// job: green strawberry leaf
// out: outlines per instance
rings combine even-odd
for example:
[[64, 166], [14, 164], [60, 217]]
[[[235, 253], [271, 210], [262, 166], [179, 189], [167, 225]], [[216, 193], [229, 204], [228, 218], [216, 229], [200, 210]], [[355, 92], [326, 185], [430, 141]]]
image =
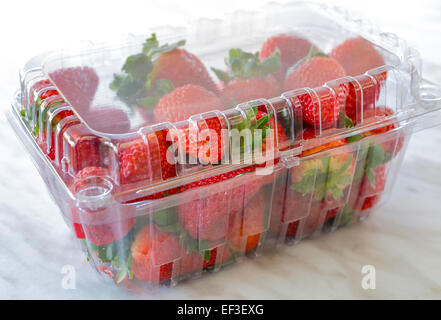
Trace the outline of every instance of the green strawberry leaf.
[[171, 233], [177, 233], [181, 231], [182, 229], [181, 225], [178, 223], [174, 224], [166, 225], [156, 225], [155, 227], [162, 232]]
[[172, 83], [169, 79], [161, 78], [162, 79], [157, 79], [153, 84], [151, 88], [151, 89], [157, 96], [161, 97], [169, 93], [175, 89]]
[[328, 55], [327, 55], [318, 49], [316, 46], [312, 45], [311, 45], [310, 49], [307, 55], [304, 57], [295, 62], [292, 66], [288, 68], [286, 75], [287, 76], [300, 66], [302, 64], [312, 57], [320, 56], [321, 57], [328, 57]]
[[131, 75], [134, 81], [145, 81], [148, 75], [153, 69], [153, 65], [150, 59], [144, 53], [140, 53], [128, 57], [125, 63], [122, 68], [127, 74]]
[[211, 69], [219, 79], [220, 80], [225, 83], [227, 83], [231, 80], [230, 79], [229, 75], [225, 72], [219, 69], [217, 69], [213, 67], [211, 67]]
[[367, 168], [366, 171], [366, 176], [371, 185], [375, 188], [375, 177], [374, 172], [372, 168]]
[[148, 53], [153, 49], [158, 48], [159, 44], [158, 40], [157, 42], [156, 34], [154, 33], [152, 33], [151, 37], [146, 39], [145, 43], [144, 43], [142, 51], [144, 53]]
[[291, 189], [292, 189], [299, 192], [300, 193], [304, 196], [309, 193], [313, 192], [314, 188], [315, 180], [314, 174], [305, 174], [301, 180], [300, 182], [291, 185]]
[[338, 185], [345, 187], [351, 183], [352, 179], [352, 175], [348, 174], [346, 175], [344, 175], [340, 177], [338, 181]]
[[267, 115], [258, 119], [256, 122], [256, 129], [261, 129], [265, 127], [269, 122], [270, 119], [272, 115], [272, 113], [271, 113]]
[[159, 98], [157, 97], [146, 97], [139, 100], [139, 105], [146, 108], [153, 109], [157, 104], [159, 100]]
[[211, 258], [211, 252], [210, 250], [206, 250], [203, 254], [203, 257], [206, 262], [209, 262]]
[[260, 69], [261, 67], [261, 72], [265, 75], [277, 72], [280, 70], [281, 66], [281, 56], [280, 52], [278, 48], [276, 48], [276, 49], [271, 56], [262, 61], [261, 64]]
[[340, 176], [342, 174], [348, 169], [352, 162], [353, 157], [351, 154], [349, 157], [342, 167], [337, 170], [335, 174], [336, 176]]
[[311, 45], [310, 49], [307, 55], [308, 58], [317, 57], [329, 57], [328, 55], [323, 52], [317, 47], [315, 45]]
[[339, 188], [337, 187], [333, 187], [335, 188], [332, 188], [331, 192], [333, 197], [334, 197], [334, 199], [338, 200], [342, 198], [344, 194], [343, 195], [343, 191]]
[[181, 46], [185, 45], [186, 41], [184, 40], [179, 41], [170, 45], [169, 44], [165, 44], [161, 46], [159, 46], [159, 42], [157, 40], [156, 35], [154, 32], [151, 37], [147, 39], [146, 40], [143, 46], [142, 53], [144, 54], [153, 61], [154, 60], [158, 57], [161, 53], [170, 52]]
[[355, 126], [351, 118], [346, 115], [346, 113], [342, 112], [339, 115], [339, 121], [341, 121], [341, 123], [344, 123], [344, 127], [347, 128], [353, 128]]
[[179, 237], [181, 245], [185, 246], [187, 254], [198, 251], [204, 258], [204, 252], [208, 249], [209, 249], [210, 245], [209, 241], [203, 240], [199, 240], [199, 241], [191, 237], [188, 232], [184, 229], [182, 229]]
[[155, 223], [160, 225], [162, 226], [176, 224], [178, 221], [177, 212], [173, 208], [169, 208], [164, 210], [156, 211], [153, 215], [153, 219]]
[[237, 48], [229, 49], [229, 54], [225, 62], [227, 66], [229, 74], [227, 74], [219, 70], [212, 68], [219, 79], [227, 83], [232, 78], [236, 78], [247, 79], [255, 77], [264, 77], [272, 73], [279, 71], [281, 66], [280, 57], [280, 51], [277, 50], [269, 57], [261, 62], [258, 52], [254, 53], [249, 53]]
[[[150, 108], [155, 105], [153, 97], [157, 100], [174, 89], [172, 83], [167, 79], [154, 79], [153, 68], [153, 63], [158, 56], [162, 53], [171, 51], [185, 44], [184, 40], [175, 43], [171, 45], [167, 44], [160, 46], [156, 38], [156, 34], [152, 34], [151, 38], [146, 39], [142, 52], [129, 56], [126, 60], [122, 68], [123, 74], [114, 74], [113, 80], [109, 86], [115, 92], [119, 99], [131, 107], [141, 104], [141, 106]], [[148, 97], [150, 99], [143, 100]]]
[[355, 135], [353, 136], [349, 136], [347, 139], [348, 143], [350, 143], [358, 141], [362, 139], [362, 136], [360, 135]]

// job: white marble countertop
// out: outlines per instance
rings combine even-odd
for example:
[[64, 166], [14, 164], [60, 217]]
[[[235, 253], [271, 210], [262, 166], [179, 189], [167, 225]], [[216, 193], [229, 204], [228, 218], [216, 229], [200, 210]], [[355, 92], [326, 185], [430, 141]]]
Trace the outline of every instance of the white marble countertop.
[[[147, 294], [142, 298], [203, 298], [297, 299], [306, 298], [441, 298], [441, 199], [441, 126], [418, 133], [413, 136], [389, 202], [378, 210], [374, 217], [365, 222], [292, 247], [283, 247], [277, 255], [248, 260], [214, 274], [208, 274], [197, 280], [183, 283], [172, 289], [164, 288], [153, 294]], [[87, 262], [52, 201], [37, 171], [2, 115], [0, 119], [0, 244], [0, 298], [24, 299], [76, 299], [137, 298], [115, 287], [104, 284]], [[374, 20], [386, 30], [395, 32], [420, 49], [423, 57], [430, 62], [425, 65], [426, 74], [441, 83], [441, 73], [436, 73], [432, 66], [441, 51], [439, 36], [441, 32], [441, 5], [435, 1], [411, 4], [391, 5], [378, 1], [378, 5], [365, 3], [357, 9], [366, 11], [365, 16], [375, 16]], [[2, 73], [0, 91], [1, 111], [9, 107], [9, 99], [18, 85], [17, 70], [26, 58], [44, 49], [27, 32], [32, 25], [26, 22], [24, 26], [5, 36], [12, 43], [9, 51], [0, 53], [0, 69]], [[361, 268], [365, 265], [374, 265], [377, 273], [376, 290], [364, 290], [361, 286]], [[76, 290], [62, 289], [62, 268], [67, 264], [76, 269]], [[200, 15], [215, 11], [201, 2]], [[183, 15], [186, 9], [181, 5], [176, 5], [176, 12]], [[87, 34], [80, 28], [76, 36], [87, 39]], [[8, 21], [1, 21], [0, 30], [7, 30]], [[11, 10], [19, 20], [19, 6]], [[338, 1], [351, 7], [356, 6], [350, 1]], [[383, 8], [385, 12], [378, 15], [378, 8]], [[394, 10], [399, 10], [399, 14], [390, 14]], [[29, 50], [25, 56], [22, 50]], [[19, 39], [30, 39], [25, 42]]]

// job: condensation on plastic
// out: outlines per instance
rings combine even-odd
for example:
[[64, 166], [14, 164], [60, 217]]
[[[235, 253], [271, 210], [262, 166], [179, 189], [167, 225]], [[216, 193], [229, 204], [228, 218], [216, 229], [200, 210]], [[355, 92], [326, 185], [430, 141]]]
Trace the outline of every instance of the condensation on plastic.
[[[153, 240], [161, 236], [162, 232], [155, 215], [166, 210], [181, 214], [191, 211], [194, 224], [195, 252], [216, 254], [214, 261], [208, 268], [199, 256], [194, 257], [182, 247], [169, 255], [161, 255], [160, 245], [151, 247], [152, 258], [142, 281], [124, 281], [130, 287], [143, 283], [150, 287], [166, 284], [173, 285], [184, 279], [200, 276], [205, 269], [214, 270], [246, 256], [254, 256], [285, 243], [294, 243], [366, 218], [380, 204], [385, 201], [392, 188], [412, 132], [441, 123], [441, 88], [421, 79], [421, 61], [417, 52], [393, 34], [381, 32], [365, 20], [356, 18], [341, 8], [302, 3], [286, 5], [273, 4], [260, 12], [233, 14], [224, 21], [203, 19], [184, 28], [154, 30], [164, 42], [187, 38], [187, 47], [209, 65], [216, 64], [227, 48], [238, 46], [254, 51], [268, 35], [293, 32], [305, 36], [327, 52], [345, 39], [359, 35], [373, 43], [387, 61], [385, 65], [358, 75], [330, 81], [317, 88], [304, 88], [282, 93], [278, 96], [246, 102], [226, 110], [213, 110], [176, 123], [143, 124], [140, 118], [129, 116], [129, 123], [118, 133], [112, 132], [112, 119], [96, 119], [74, 102], [74, 98], [50, 74], [58, 69], [78, 66], [95, 68], [99, 78], [99, 86], [93, 102], [96, 108], [111, 105], [124, 109], [108, 88], [112, 75], [118, 71], [126, 57], [139, 51], [144, 37], [131, 37], [122, 46], [91, 47], [76, 54], [69, 52], [45, 53], [27, 62], [20, 76], [20, 91], [15, 95], [8, 118], [22, 142], [26, 145], [52, 196], [67, 223], [82, 241], [82, 246], [99, 272], [117, 279], [122, 267], [89, 254], [108, 244], [109, 239], [131, 243], [136, 239], [135, 231], [146, 225]], [[250, 150], [246, 150], [249, 156], [238, 165], [190, 163], [178, 151], [173, 164], [157, 166], [153, 161], [160, 155], [162, 139], [168, 134], [178, 141], [179, 146], [185, 145], [184, 137], [203, 142], [202, 131], [214, 123], [227, 132], [221, 141], [225, 159], [232, 160], [234, 145], [228, 134], [240, 123], [256, 121], [255, 109], [268, 113], [276, 128], [281, 126], [286, 136], [284, 140], [275, 135], [273, 157], [264, 161]], [[331, 128], [313, 127], [315, 139], [303, 139], [304, 123], [295, 120], [302, 118], [301, 99], [310, 99], [320, 111], [322, 103], [336, 104], [339, 87], [349, 90], [356, 106], [356, 126], [350, 129], [340, 120]], [[143, 145], [146, 153], [144, 165], [150, 168], [140, 181], [124, 181], [119, 173], [121, 154], [135, 141]], [[383, 190], [365, 188], [367, 178], [364, 169], [370, 160], [375, 145], [381, 145], [391, 151], [391, 160], [382, 167], [386, 181]], [[325, 166], [348, 162], [346, 173], [348, 181], [338, 201], [327, 196], [331, 191], [331, 177]], [[320, 185], [322, 194], [303, 193], [293, 188], [293, 183], [306, 169], [311, 176], [310, 184], [313, 190]], [[213, 184], [178, 192], [179, 188], [201, 180], [227, 174], [245, 168], [242, 173]], [[337, 141], [391, 125], [397, 126], [393, 130], [339, 146]], [[74, 180], [75, 175], [85, 167], [105, 167], [101, 174]], [[208, 212], [214, 206], [227, 213], [217, 219], [214, 229]], [[271, 165], [273, 172], [267, 175], [254, 174], [260, 169], [258, 165]], [[260, 225], [251, 227], [247, 223], [258, 212], [262, 217]], [[385, 105], [396, 113], [386, 118], [380, 111]], [[114, 245], [117, 255], [127, 255], [127, 248]], [[364, 117], [369, 105], [375, 117]], [[165, 268], [170, 275], [166, 280], [161, 278]], [[209, 149], [216, 148], [215, 141], [209, 139]], [[211, 152], [211, 158], [203, 159], [208, 163], [215, 163]], [[39, 87], [40, 81], [47, 81], [47, 85]], [[371, 204], [368, 209], [363, 208], [368, 200]], [[165, 197], [156, 197], [160, 193], [169, 195]]]

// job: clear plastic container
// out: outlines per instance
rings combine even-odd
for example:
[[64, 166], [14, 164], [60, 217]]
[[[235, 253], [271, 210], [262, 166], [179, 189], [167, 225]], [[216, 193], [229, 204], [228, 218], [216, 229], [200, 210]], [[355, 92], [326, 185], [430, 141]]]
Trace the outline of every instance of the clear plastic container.
[[287, 5], [272, 4], [260, 11], [235, 13], [224, 20], [201, 20], [184, 28], [162, 28], [145, 36], [133, 37], [119, 45], [95, 45], [77, 50], [62, 50], [37, 56], [26, 64], [21, 73], [21, 88], [14, 96], [8, 118], [16, 133], [27, 148], [68, 225], [97, 271], [117, 284], [132, 289], [174, 284], [258, 254], [284, 243], [294, 243], [366, 218], [386, 199], [392, 187], [412, 132], [441, 123], [441, 88], [423, 79], [419, 53], [393, 34], [380, 32], [375, 26], [339, 8], [330, 8], [325, 5], [298, 3]]

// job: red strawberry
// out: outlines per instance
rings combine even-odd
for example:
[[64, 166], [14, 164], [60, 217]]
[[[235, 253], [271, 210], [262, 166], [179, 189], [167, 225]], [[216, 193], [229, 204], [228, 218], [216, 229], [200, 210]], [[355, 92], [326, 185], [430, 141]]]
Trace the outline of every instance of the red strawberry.
[[387, 165], [383, 164], [372, 170], [373, 175], [366, 174], [361, 183], [360, 192], [359, 197], [363, 197], [376, 194], [383, 192], [386, 182], [386, 177]]
[[150, 282], [159, 282], [171, 278], [174, 263], [172, 262], [180, 257], [182, 250], [179, 240], [173, 233], [167, 233], [154, 229], [149, 225], [147, 225], [137, 234], [131, 247], [132, 267], [134, 275], [139, 279]]
[[78, 183], [84, 179], [91, 177], [108, 176], [110, 176], [111, 172], [107, 168], [97, 167], [86, 167], [77, 173], [74, 178], [74, 183]]
[[[377, 51], [373, 45], [365, 39], [359, 37], [349, 39], [338, 46], [330, 53], [330, 57], [336, 59], [343, 67], [348, 76], [358, 76], [363, 74], [369, 70], [382, 66], [385, 64], [384, 60], [379, 51]], [[370, 108], [373, 104], [375, 100], [379, 96], [382, 83], [386, 80], [387, 75], [385, 72], [374, 76], [377, 82], [374, 87], [375, 90], [363, 91], [363, 106], [364, 110]], [[346, 104], [346, 113], [355, 123], [356, 121], [355, 116], [357, 112], [357, 109], [355, 93], [355, 89], [351, 84], [349, 95]], [[363, 82], [363, 77], [357, 77], [359, 82]]]
[[[285, 80], [284, 89], [286, 91], [308, 87], [313, 88], [319, 87], [329, 81], [344, 77], [345, 73], [344, 69], [336, 60], [329, 58], [319, 56], [315, 56], [304, 61], [289, 74]], [[310, 125], [317, 127], [321, 125], [323, 129], [334, 126], [338, 118], [340, 110], [344, 104], [348, 90], [345, 85], [340, 85], [335, 89], [336, 93], [336, 99], [330, 97], [329, 90], [326, 89], [323, 99], [320, 95], [320, 106], [314, 102], [309, 94], [304, 94], [297, 97], [302, 108], [303, 120]]]
[[188, 84], [174, 90], [160, 99], [155, 107], [154, 112], [156, 122], [176, 122], [187, 119], [191, 116], [201, 113], [213, 110], [223, 109], [220, 101], [214, 93], [207, 90], [200, 86], [196, 85]]
[[77, 172], [87, 167], [99, 166], [102, 165], [101, 148], [102, 142], [99, 137], [95, 135], [83, 124], [78, 125], [73, 127], [68, 130], [70, 144], [68, 145], [72, 148], [69, 153], [70, 157], [71, 165], [74, 171]]
[[[234, 219], [230, 219], [229, 224], [229, 242], [234, 250], [247, 252], [255, 248], [259, 241], [261, 233], [264, 231], [264, 224], [266, 204], [264, 200], [266, 198], [262, 195], [256, 194], [243, 211], [243, 215], [239, 215]], [[243, 244], [244, 238], [246, 238], [246, 244], [244, 247]]]
[[363, 211], [368, 210], [372, 208], [379, 202], [381, 198], [381, 194], [376, 194], [378, 195], [371, 196], [364, 199], [361, 209]]
[[143, 180], [152, 181], [162, 178], [164, 180], [176, 176], [176, 172], [175, 165], [170, 163], [167, 158], [169, 143], [166, 139], [167, 133], [166, 129], [146, 135], [146, 139], [148, 139], [148, 146], [140, 139], [130, 142], [125, 146], [121, 146], [120, 165], [120, 174], [121, 184], [126, 184], [138, 182]]
[[332, 50], [329, 56], [335, 59], [342, 65], [348, 76], [357, 76], [364, 73], [369, 70], [381, 66], [385, 64], [384, 60], [379, 51], [378, 52], [371, 43], [363, 38], [360, 37], [356, 38], [352, 38], [347, 40]]
[[322, 158], [302, 159], [299, 166], [291, 168], [290, 176], [292, 185], [289, 187], [296, 191], [304, 197], [312, 194], [312, 199], [318, 203], [322, 203], [324, 209], [334, 208], [341, 205], [346, 198], [346, 196], [353, 179], [356, 162], [356, 154], [352, 149], [341, 146], [328, 152], [330, 154], [324, 154]]
[[264, 78], [238, 79], [234, 79], [229, 81], [221, 90], [221, 95], [224, 105], [229, 106], [234, 106], [237, 104], [260, 98], [272, 98], [277, 96], [281, 93], [278, 85], [274, 77], [269, 75]]
[[[154, 109], [155, 119], [158, 122], [176, 122], [187, 119], [192, 116], [212, 110], [216, 110], [223, 109], [220, 101], [215, 94], [197, 85], [185, 85], [174, 90], [161, 98]], [[215, 117], [197, 122], [198, 130], [188, 129], [178, 134], [181, 136], [183, 146], [185, 146], [186, 150], [190, 155], [204, 163], [219, 162], [223, 155], [222, 136], [221, 128], [226, 127], [219, 118]], [[210, 141], [215, 142], [210, 145]]]
[[[400, 131], [397, 131], [396, 134], [389, 138], [388, 140], [381, 143], [384, 151], [392, 155], [397, 155], [403, 147], [404, 143], [404, 137], [402, 136]], [[375, 110], [371, 109], [365, 116], [365, 121], [377, 121], [385, 117], [389, 117], [393, 115], [394, 111], [390, 108], [378, 106]], [[363, 136], [367, 136], [378, 135], [385, 133], [398, 128], [399, 124], [395, 121], [388, 125], [363, 133]]]
[[[142, 52], [128, 57], [125, 62], [122, 68], [123, 74], [115, 74], [114, 79], [110, 86], [112, 90], [116, 91], [117, 96], [130, 107], [137, 107], [140, 113], [149, 123], [153, 122], [151, 110], [155, 107], [159, 99], [176, 88], [191, 84], [203, 88], [208, 91], [217, 92], [216, 86], [201, 61], [194, 55], [183, 49], [177, 47], [184, 45], [186, 41], [180, 41], [170, 45], [167, 44], [159, 46], [155, 33], [152, 37], [147, 39], [144, 45]], [[172, 114], [165, 114], [164, 120], [156, 119], [156, 121], [170, 121]], [[173, 111], [183, 110], [185, 113], [185, 108], [179, 106], [175, 106]], [[204, 112], [211, 106], [202, 106], [202, 103], [199, 108], [204, 107]], [[193, 104], [197, 103], [193, 99]], [[180, 118], [182, 114], [177, 115]]]
[[280, 61], [280, 52], [276, 51], [269, 57], [262, 61], [259, 60], [258, 53], [253, 54], [237, 49], [230, 49], [229, 56], [226, 62], [228, 72], [213, 68], [212, 69], [223, 83], [221, 87], [221, 99], [226, 106], [231, 106], [251, 100], [262, 98], [271, 98], [280, 95], [280, 89], [276, 80], [271, 74], [279, 71], [281, 66]]
[[[237, 186], [231, 189], [221, 191], [200, 199], [185, 203], [179, 206], [179, 217], [183, 228], [187, 230], [190, 236], [196, 239], [200, 239], [214, 241], [221, 239], [226, 235], [228, 226], [228, 220], [235, 217], [240, 214], [249, 201], [259, 189], [262, 183], [261, 179], [256, 179], [249, 182], [239, 180]], [[256, 168], [252, 166], [245, 168], [236, 170], [216, 176], [198, 181], [185, 186], [183, 189], [186, 190], [212, 185], [236, 177], [242, 174], [253, 172]]]
[[[111, 208], [101, 208], [94, 210], [73, 208], [72, 212], [73, 218], [76, 222], [73, 223], [74, 230], [78, 238], [85, 239], [99, 246], [109, 244], [122, 238], [130, 231], [134, 224], [133, 212], [123, 210], [129, 210], [122, 206], [114, 206]], [[71, 188], [74, 193], [79, 192], [94, 184], [93, 179], [98, 179], [98, 177], [104, 177], [108, 178], [110, 174], [109, 170], [105, 168], [91, 167], [87, 167], [77, 173], [73, 181]], [[113, 221], [109, 223], [109, 219], [115, 219], [120, 218], [118, 221]]]
[[86, 66], [82, 67], [73, 67], [56, 70], [50, 73], [49, 76], [60, 92], [72, 107], [80, 113], [80, 114], [88, 110], [93, 100], [99, 84], [99, 79], [94, 69]]
[[266, 59], [274, 53], [276, 49], [279, 49], [281, 57], [281, 66], [280, 71], [274, 74], [277, 79], [282, 85], [285, 77], [286, 71], [298, 61], [307, 55], [311, 47], [311, 43], [307, 40], [295, 35], [280, 34], [271, 37], [266, 40], [263, 44], [259, 54], [260, 61]]
[[[39, 81], [32, 85], [29, 91], [30, 95], [29, 98], [29, 102], [31, 105], [34, 101], [35, 96], [41, 91], [46, 88], [53, 86], [53, 85], [48, 79], [44, 79]], [[58, 91], [54, 89], [49, 89], [44, 91], [43, 91], [38, 98], [42, 101], [51, 96], [58, 95], [59, 95]]]
[[[55, 138], [56, 131], [56, 127], [61, 120], [69, 116], [70, 116], [74, 115], [72, 111], [73, 110], [64, 110], [59, 112], [58, 112], [54, 118], [52, 119], [51, 126], [51, 139], [50, 143], [47, 139], [47, 133], [46, 124], [42, 124], [44, 125], [43, 132], [43, 136], [42, 136], [45, 147], [43, 151], [46, 153], [51, 160], [55, 160], [55, 154], [56, 136]], [[47, 148], [50, 144], [49, 150], [47, 150]], [[61, 139], [61, 136], [59, 136], [58, 139]], [[40, 137], [37, 137], [37, 141], [38, 139]]]
[[175, 88], [183, 86], [187, 84], [192, 84], [204, 87], [205, 89], [213, 92], [217, 92], [217, 88], [206, 68], [197, 56], [183, 49], [177, 49], [162, 53], [154, 63], [153, 75], [153, 79], [169, 79]]
[[368, 170], [360, 183], [357, 200], [353, 201], [356, 210], [366, 210], [371, 208], [377, 204], [380, 199], [385, 187], [387, 175], [387, 164], [382, 164], [377, 167], [373, 169], [368, 169]]

